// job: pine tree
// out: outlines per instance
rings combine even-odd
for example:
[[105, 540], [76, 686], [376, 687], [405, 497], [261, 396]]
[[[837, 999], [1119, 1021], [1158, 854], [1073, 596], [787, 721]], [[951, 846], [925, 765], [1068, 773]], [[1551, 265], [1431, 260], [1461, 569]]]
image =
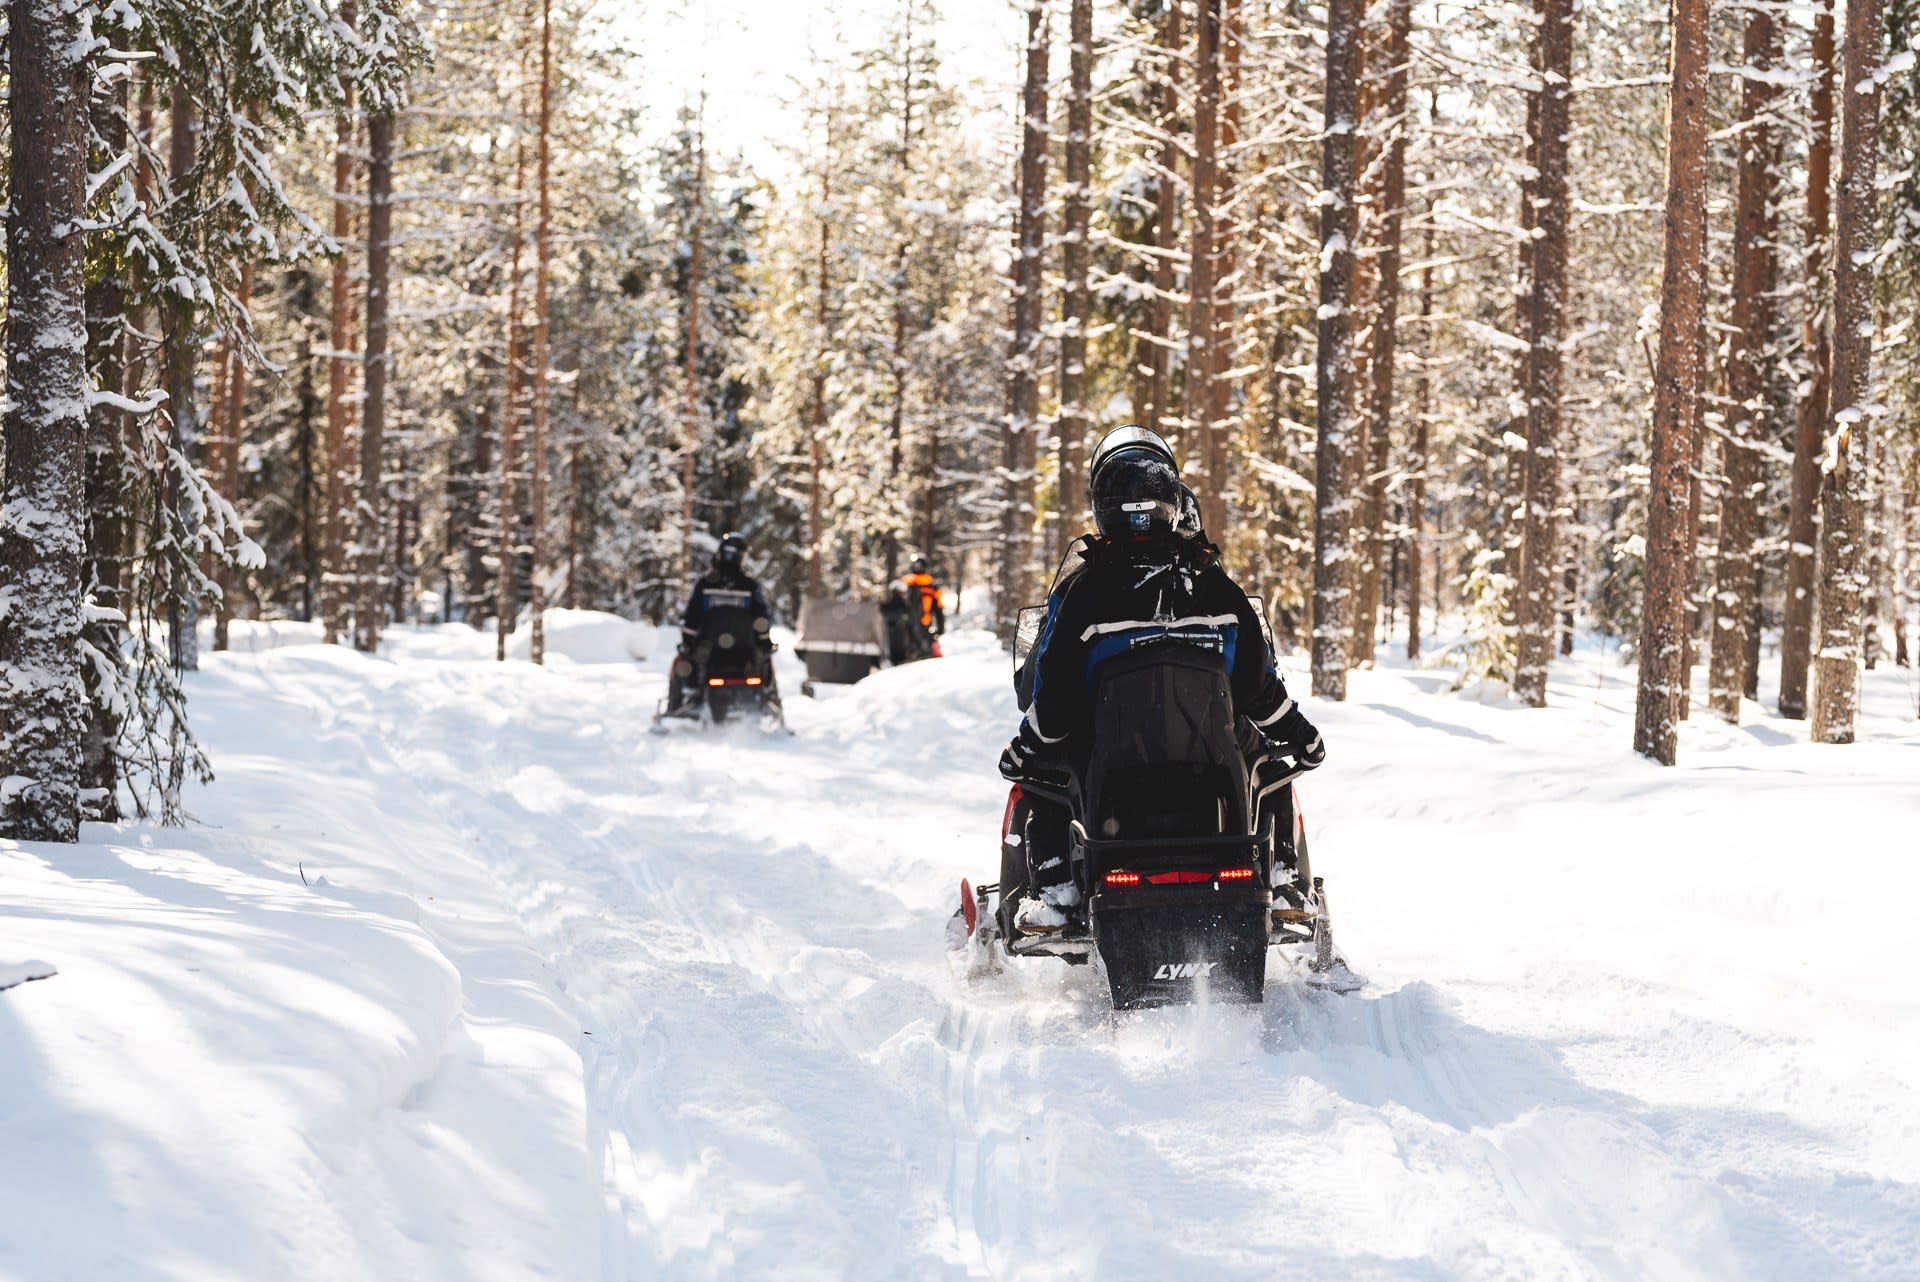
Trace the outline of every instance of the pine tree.
[[1568, 141], [1572, 87], [1573, 6], [1570, 0], [1541, 0], [1535, 60], [1542, 79], [1534, 115], [1537, 131], [1533, 142], [1536, 216], [1539, 235], [1534, 244], [1529, 284], [1526, 420], [1526, 473], [1517, 624], [1516, 696], [1532, 707], [1545, 706], [1547, 671], [1553, 647], [1560, 562], [1555, 548], [1558, 520], [1561, 422], [1570, 204], [1568, 188]]
[[93, 55], [93, 6], [48, 0], [22, 0], [9, 8], [10, 207], [6, 225], [7, 278], [5, 472], [0, 521], [0, 835], [17, 839], [73, 842], [77, 839], [83, 734], [89, 718], [79, 666], [82, 620], [87, 382], [83, 214], [88, 174], [88, 97]]
[[1358, 390], [1352, 360], [1352, 299], [1355, 210], [1354, 142], [1357, 125], [1358, 44], [1361, 15], [1358, 0], [1329, 0], [1327, 37], [1322, 171], [1320, 189], [1320, 304], [1318, 316], [1316, 474], [1312, 669], [1313, 694], [1322, 698], [1344, 699], [1350, 639], [1351, 527], [1354, 461], [1351, 457]]
[[1755, 540], [1760, 463], [1757, 446], [1772, 435], [1760, 419], [1765, 410], [1765, 363], [1773, 329], [1771, 301], [1775, 286], [1773, 199], [1773, 71], [1779, 60], [1779, 38], [1771, 10], [1762, 5], [1748, 12], [1743, 43], [1740, 155], [1735, 225], [1734, 326], [1728, 373], [1728, 423], [1722, 445], [1726, 482], [1720, 516], [1710, 643], [1710, 707], [1722, 717], [1737, 724], [1744, 692], [1756, 580]]
[[1810, 728], [1814, 743], [1851, 743], [1854, 739], [1864, 630], [1863, 599], [1868, 588], [1864, 514], [1871, 494], [1870, 365], [1874, 320], [1871, 268], [1875, 251], [1875, 182], [1883, 19], [1880, 0], [1847, 0], [1845, 38], [1842, 56], [1839, 169], [1835, 212], [1834, 275], [1831, 344], [1833, 365], [1820, 490], [1821, 515], [1819, 645], [1814, 657]]
[[1667, 216], [1662, 293], [1666, 301], [1661, 321], [1656, 375], [1634, 749], [1669, 766], [1676, 761], [1678, 725], [1687, 670], [1688, 594], [1691, 577], [1690, 474], [1696, 471], [1697, 406], [1701, 400], [1705, 230], [1704, 204], [1708, 1], [1674, 0], [1667, 154]]

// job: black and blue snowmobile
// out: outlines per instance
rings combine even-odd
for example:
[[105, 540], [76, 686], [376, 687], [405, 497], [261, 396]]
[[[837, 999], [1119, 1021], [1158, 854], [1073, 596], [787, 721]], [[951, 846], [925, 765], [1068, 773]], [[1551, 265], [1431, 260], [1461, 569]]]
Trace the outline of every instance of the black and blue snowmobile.
[[1175, 452], [1156, 432], [1130, 424], [1105, 435], [1088, 467], [1088, 513], [1097, 531], [1073, 542], [1049, 592], [1048, 605], [1023, 611], [1015, 635], [1015, 686], [1024, 720], [999, 761], [1012, 786], [1002, 824], [1000, 881], [976, 888], [965, 882], [949, 940], [971, 974], [994, 970], [1009, 956], [1048, 955], [1101, 967], [1116, 1007], [1122, 1009], [1208, 999], [1260, 1002], [1272, 945], [1305, 947], [1309, 982], [1343, 989], [1357, 984], [1335, 950], [1323, 886], [1311, 873], [1293, 780], [1326, 760], [1322, 739], [1280, 680], [1263, 611], [1219, 566], [1219, 550], [1202, 530], [1198, 497], [1178, 477]]
[[[1206, 1000], [1262, 1002], [1270, 947], [1296, 952], [1309, 984], [1346, 991], [1360, 984], [1336, 951], [1323, 883], [1312, 874], [1294, 780], [1306, 771], [1278, 744], [1264, 744], [1251, 760], [1243, 750], [1226, 669], [1218, 652], [1169, 639], [1103, 665], [1094, 694], [1094, 721], [1084, 762], [1036, 769], [1010, 789], [1002, 825], [1000, 881], [976, 886], [964, 881], [949, 944], [966, 953], [969, 973], [994, 972], [1012, 957], [1052, 956], [1077, 965], [1098, 959], [1117, 1010]], [[1065, 849], [1071, 873], [1046, 918], [1012, 912], [1020, 892], [1041, 880], [1028, 862], [1035, 851], [1060, 848], [1037, 831], [1047, 813], [1070, 815]]]
[[775, 676], [770, 609], [759, 583], [745, 571], [746, 537], [736, 532], [728, 532], [719, 540], [710, 569], [697, 580], [682, 618], [682, 642], [670, 668], [668, 694], [656, 714], [652, 728], [659, 734], [672, 721], [724, 723], [757, 712], [765, 730], [786, 728]]

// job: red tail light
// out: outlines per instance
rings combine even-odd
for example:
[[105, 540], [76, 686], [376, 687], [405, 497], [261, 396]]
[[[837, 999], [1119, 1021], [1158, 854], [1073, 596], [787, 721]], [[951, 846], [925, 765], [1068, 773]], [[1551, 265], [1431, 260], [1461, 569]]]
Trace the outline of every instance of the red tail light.
[[1010, 790], [1003, 815], [1001, 841], [1005, 843], [1008, 836], [1016, 807], [1024, 795], [1021, 787], [1016, 784]]
[[750, 677], [745, 679], [745, 684], [750, 687], [757, 687], [763, 684], [763, 679], [758, 677]]
[[706, 684], [710, 687], [723, 687], [726, 683], [723, 678], [709, 678]]
[[1214, 879], [1211, 873], [1196, 871], [1173, 871], [1146, 875], [1145, 880], [1152, 885], [1176, 885], [1209, 883]]
[[1221, 869], [1217, 875], [1220, 882], [1234, 882], [1249, 881], [1253, 879], [1255, 871], [1251, 868], [1241, 867]]
[[1104, 875], [1103, 884], [1106, 889], [1127, 888], [1139, 885], [1142, 879], [1140, 874], [1125, 870], [1114, 870], [1108, 872]]

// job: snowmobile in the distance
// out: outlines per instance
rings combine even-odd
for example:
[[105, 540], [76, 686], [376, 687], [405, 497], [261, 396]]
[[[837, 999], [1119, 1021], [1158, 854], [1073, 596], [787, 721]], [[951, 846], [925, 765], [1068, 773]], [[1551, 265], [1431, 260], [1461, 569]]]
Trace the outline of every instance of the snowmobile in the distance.
[[672, 687], [678, 694], [663, 701], [655, 717], [653, 730], [663, 733], [668, 723], [678, 721], [724, 723], [758, 715], [764, 730], [782, 730], [785, 723], [772, 660], [774, 645], [765, 635], [765, 619], [756, 620], [744, 599], [738, 603], [712, 600], [727, 594], [712, 592], [697, 639], [673, 660]]
[[[1003, 820], [1001, 882], [976, 886], [964, 881], [948, 940], [971, 977], [1000, 970], [1009, 958], [1050, 955], [1078, 965], [1097, 960], [1117, 1010], [1208, 1000], [1262, 1002], [1271, 946], [1298, 953], [1309, 984], [1348, 992], [1360, 984], [1336, 951], [1323, 883], [1312, 875], [1294, 781], [1304, 771], [1279, 745], [1269, 743], [1251, 757], [1241, 749], [1227, 672], [1219, 652], [1170, 638], [1103, 664], [1097, 680], [1089, 747], [1076, 765], [1035, 769], [1012, 786]], [[1019, 921], [1010, 889], [1038, 884], [1028, 863], [1034, 851], [1035, 800], [1063, 807], [1071, 815], [1066, 850], [1071, 879], [1051, 892], [1052, 921]]]

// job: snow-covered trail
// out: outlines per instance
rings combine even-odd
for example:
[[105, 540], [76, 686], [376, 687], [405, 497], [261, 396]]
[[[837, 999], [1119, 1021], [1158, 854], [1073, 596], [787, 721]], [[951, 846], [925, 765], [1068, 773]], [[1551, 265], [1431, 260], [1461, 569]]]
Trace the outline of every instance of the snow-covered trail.
[[[1904, 673], [1876, 674], [1869, 744], [1817, 750], [1754, 707], [1749, 727], [1689, 726], [1680, 770], [1662, 771], [1625, 753], [1632, 672], [1591, 651], [1557, 668], [1554, 707], [1536, 714], [1444, 694], [1444, 675], [1393, 667], [1357, 676], [1348, 705], [1315, 708], [1333, 757], [1304, 787], [1305, 811], [1345, 945], [1371, 986], [1343, 999], [1277, 982], [1264, 1009], [1165, 1010], [1112, 1019], [1091, 974], [1037, 961], [989, 991], [956, 990], [941, 948], [960, 875], [991, 876], [1004, 789], [992, 765], [1013, 719], [1003, 659], [982, 640], [958, 638], [947, 660], [889, 672], [813, 703], [788, 690], [795, 735], [647, 733], [662, 664], [494, 665], [452, 632], [396, 636], [390, 662], [297, 647], [215, 659], [204, 679], [217, 765], [246, 778], [279, 752], [240, 722], [257, 717], [280, 737], [358, 746], [299, 763], [319, 791], [338, 771], [370, 810], [342, 818], [419, 843], [411, 890], [430, 897], [449, 850], [475, 862], [502, 927], [539, 966], [510, 966], [523, 999], [579, 1023], [581, 1145], [591, 1177], [554, 1192], [530, 1223], [597, 1224], [596, 1253], [602, 1278], [1910, 1278], [1920, 1253], [1920, 1026], [1913, 904], [1920, 728], [1901, 716]], [[216, 787], [203, 810], [230, 831], [263, 826]], [[422, 922], [447, 951], [460, 932]], [[550, 1118], [494, 1118], [538, 1132]]]

